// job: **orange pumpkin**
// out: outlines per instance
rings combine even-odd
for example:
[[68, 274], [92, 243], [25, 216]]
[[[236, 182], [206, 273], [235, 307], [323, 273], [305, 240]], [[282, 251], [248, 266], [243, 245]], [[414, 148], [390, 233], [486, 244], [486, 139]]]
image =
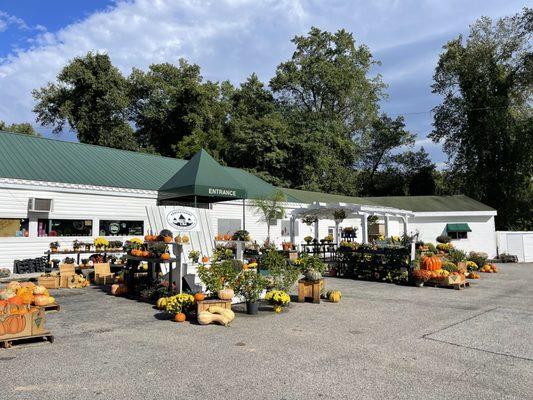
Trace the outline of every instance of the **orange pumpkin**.
[[174, 320], [176, 322], [184, 322], [186, 319], [186, 315], [183, 313], [177, 313], [176, 315], [175, 313]]
[[209, 262], [209, 257], [205, 256], [203, 256], [201, 260], [203, 262], [201, 263], [205, 263]]
[[199, 293], [195, 293], [194, 296], [195, 301], [197, 302], [205, 300], [205, 294], [201, 292], [197, 292]]
[[28, 286], [24, 287], [21, 287], [21, 288], [17, 290], [17, 295], [21, 298], [23, 303], [28, 305], [32, 303], [33, 301], [33, 289], [32, 289]]
[[25, 329], [26, 324], [26, 320], [24, 315], [12, 314], [3, 322], [3, 327], [6, 334], [15, 334], [21, 332]]
[[228, 234], [224, 234], [223, 237], [224, 240], [227, 241], [231, 240], [232, 236]]
[[8, 303], [12, 304], [21, 305], [21, 306], [25, 304], [24, 303], [21, 297], [17, 295], [16, 295], [7, 300]]
[[168, 253], [164, 253], [161, 255], [161, 259], [164, 260], [169, 260], [170, 258], [170, 254]]
[[150, 252], [146, 250], [142, 251], [141, 252], [141, 256], [146, 258], [150, 256]]
[[442, 265], [442, 260], [440, 257], [434, 256], [430, 256], [432, 257], [424, 257], [423, 256], [421, 265], [422, 269], [423, 269], [431, 271], [435, 271], [441, 269]]
[[173, 240], [171, 236], [164, 236], [163, 239], [164, 243], [172, 243], [172, 239]]

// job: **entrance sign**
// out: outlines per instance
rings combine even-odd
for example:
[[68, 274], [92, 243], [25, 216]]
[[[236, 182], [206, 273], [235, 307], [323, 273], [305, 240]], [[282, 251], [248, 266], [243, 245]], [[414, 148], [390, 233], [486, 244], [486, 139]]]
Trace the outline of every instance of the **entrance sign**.
[[210, 187], [208, 190], [209, 195], [221, 196], [225, 196], [236, 197], [237, 195], [236, 190], [227, 189], [213, 188]]
[[167, 213], [166, 218], [167, 223], [173, 228], [179, 231], [192, 231], [197, 230], [198, 224], [198, 217], [195, 211], [182, 208], [178, 208], [172, 210]]

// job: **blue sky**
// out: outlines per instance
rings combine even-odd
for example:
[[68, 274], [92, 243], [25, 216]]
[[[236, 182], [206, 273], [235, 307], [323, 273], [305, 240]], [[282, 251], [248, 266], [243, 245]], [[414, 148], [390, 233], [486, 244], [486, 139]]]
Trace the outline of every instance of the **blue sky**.
[[[495, 18], [519, 12], [526, 2], [509, 0], [417, 0], [262, 0], [142, 0], [120, 1], [98, 0], [83, 1], [75, 0], [0, 0], [0, 119], [9, 122], [34, 122], [32, 90], [54, 80], [61, 67], [71, 59], [90, 50], [108, 53], [114, 63], [127, 75], [133, 67], [145, 68], [153, 62], [176, 62], [181, 56], [200, 65], [205, 78], [215, 80], [229, 79], [237, 85], [254, 71], [266, 82], [271, 78], [278, 63], [291, 57], [293, 49], [290, 39], [295, 35], [304, 34], [313, 26], [332, 31], [343, 28], [353, 33], [357, 42], [368, 45], [376, 58], [382, 62], [382, 66], [375, 69], [388, 85], [388, 99], [382, 103], [382, 110], [393, 116], [405, 115], [408, 128], [418, 136], [417, 146], [423, 145], [440, 166], [446, 159], [439, 145], [429, 141], [426, 136], [431, 130], [432, 115], [429, 111], [439, 102], [439, 98], [431, 93], [432, 74], [443, 44], [468, 30], [468, 26], [483, 14]], [[64, 133], [59, 138], [73, 141], [73, 134]], [[36, 126], [37, 130], [47, 135], [52, 135], [46, 128]]]

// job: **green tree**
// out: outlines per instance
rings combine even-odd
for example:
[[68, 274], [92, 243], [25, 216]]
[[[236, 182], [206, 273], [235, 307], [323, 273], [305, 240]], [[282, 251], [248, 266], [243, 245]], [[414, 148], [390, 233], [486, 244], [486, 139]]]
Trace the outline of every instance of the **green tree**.
[[285, 209], [282, 203], [286, 202], [286, 197], [282, 191], [279, 190], [271, 195], [265, 198], [256, 199], [252, 200], [251, 206], [254, 211], [260, 214], [260, 220], [267, 224], [267, 241], [270, 242], [270, 227], [272, 222], [278, 219], [282, 219], [285, 215]]
[[447, 43], [437, 65], [434, 77], [433, 91], [443, 96], [443, 103], [434, 109], [434, 129], [430, 136], [436, 142], [442, 141], [450, 160], [452, 174], [460, 191], [498, 209], [497, 228], [504, 229], [516, 226], [515, 221], [530, 221], [519, 225], [525, 228], [531, 228], [533, 224], [531, 213], [533, 199], [531, 187], [533, 162], [533, 122], [531, 109], [533, 68], [532, 43], [533, 13], [532, 9], [524, 9], [523, 13], [501, 19], [494, 24], [489, 18], [483, 17], [473, 25], [466, 40], [461, 36]]
[[202, 147], [206, 149], [216, 158], [221, 160], [220, 153], [224, 143], [222, 134], [228, 110], [224, 92], [233, 90], [229, 84], [220, 85], [211, 81], [203, 82], [199, 66], [180, 59], [178, 66], [167, 63], [151, 65], [147, 73], [135, 68], [129, 78], [130, 96], [132, 100], [131, 117], [136, 126], [140, 144], [146, 148], [152, 147], [160, 154], [165, 156], [189, 158]]
[[129, 100], [127, 93], [127, 82], [118, 69], [112, 65], [108, 55], [89, 52], [86, 56], [74, 58], [69, 64], [64, 67], [57, 77], [57, 83], [49, 83], [45, 86], [32, 92], [37, 103], [33, 111], [37, 113], [37, 121], [45, 126], [53, 127], [55, 133], [62, 132], [66, 124], [75, 132], [80, 142], [125, 149], [138, 149], [133, 129], [128, 122], [127, 111]]
[[0, 131], [12, 132], [17, 133], [24, 134], [32, 136], [42, 136], [37, 132], [36, 132], [32, 125], [29, 123], [13, 123], [9, 125], [3, 121], [0, 120]]

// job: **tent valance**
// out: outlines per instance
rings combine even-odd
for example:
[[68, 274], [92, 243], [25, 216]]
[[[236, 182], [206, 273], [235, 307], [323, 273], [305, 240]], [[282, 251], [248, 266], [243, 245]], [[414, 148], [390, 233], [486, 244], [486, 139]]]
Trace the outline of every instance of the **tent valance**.
[[467, 223], [458, 223], [454, 224], [447, 224], [446, 226], [446, 230], [448, 233], [463, 232], [469, 232], [473, 231], [471, 229]]

